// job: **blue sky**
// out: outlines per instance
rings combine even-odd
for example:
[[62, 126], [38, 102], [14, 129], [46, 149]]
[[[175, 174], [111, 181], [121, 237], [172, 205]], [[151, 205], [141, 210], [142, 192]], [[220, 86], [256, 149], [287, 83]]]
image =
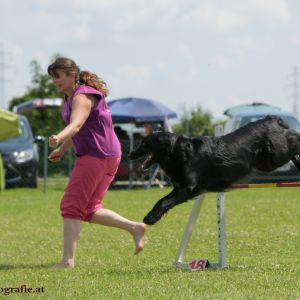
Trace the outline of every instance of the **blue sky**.
[[[106, 81], [110, 89], [108, 100], [124, 97], [134, 96], [153, 99], [162, 103], [180, 114], [199, 105], [212, 113], [215, 118], [221, 118], [224, 110], [230, 106], [260, 101], [276, 105], [288, 111], [293, 110], [293, 100], [292, 75], [294, 67], [300, 66], [300, 0], [223, 0], [83, 0], [10, 0], [1, 2], [1, 10], [0, 51], [4, 52], [4, 75], [7, 80], [4, 91], [2, 83], [0, 106], [7, 108], [7, 101], [13, 97], [22, 95], [30, 83], [29, 62], [37, 59], [45, 70], [53, 53], [59, 53], [74, 59], [82, 69], [87, 69], [96, 73]], [[3, 77], [3, 61], [1, 65]]]

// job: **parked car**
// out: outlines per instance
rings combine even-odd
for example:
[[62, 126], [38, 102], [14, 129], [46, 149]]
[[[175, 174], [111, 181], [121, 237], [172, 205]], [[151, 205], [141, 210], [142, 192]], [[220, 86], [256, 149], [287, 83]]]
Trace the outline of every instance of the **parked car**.
[[[236, 106], [228, 109], [223, 113], [229, 117], [225, 125], [224, 130], [224, 134], [229, 133], [251, 122], [255, 121], [264, 117], [268, 115], [274, 115], [279, 116], [292, 128], [296, 131], [300, 133], [300, 124], [296, 117], [292, 113], [284, 111], [277, 107], [262, 103], [253, 103], [248, 105]], [[288, 182], [300, 181], [300, 173], [295, 166], [291, 160], [290, 162], [272, 172], [261, 172], [257, 170], [255, 173], [253, 173], [248, 177], [243, 180], [243, 183]]]
[[29, 123], [26, 117], [19, 115], [19, 124], [21, 129], [21, 133], [18, 137], [2, 141], [0, 141], [0, 153], [2, 154], [4, 167], [5, 171], [5, 177], [6, 187], [16, 186], [20, 186], [37, 187], [37, 168], [39, 159], [37, 146]]

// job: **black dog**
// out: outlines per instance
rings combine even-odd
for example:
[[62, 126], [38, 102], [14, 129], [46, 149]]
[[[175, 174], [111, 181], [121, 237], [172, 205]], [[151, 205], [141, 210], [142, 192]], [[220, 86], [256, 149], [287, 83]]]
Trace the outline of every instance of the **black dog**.
[[158, 163], [173, 183], [174, 188], [169, 194], [158, 201], [144, 219], [145, 224], [153, 225], [171, 208], [207, 191], [216, 192], [225, 191], [234, 183], [251, 173], [255, 169], [262, 171], [272, 171], [291, 160], [300, 170], [300, 134], [290, 128], [280, 117], [269, 116], [263, 119], [251, 123], [229, 134], [219, 137], [206, 136], [197, 138], [189, 138], [166, 132], [155, 133], [144, 138], [138, 148], [129, 154], [129, 159], [137, 159], [147, 154], [147, 158], [142, 167], [143, 169], [147, 168], [153, 163]]

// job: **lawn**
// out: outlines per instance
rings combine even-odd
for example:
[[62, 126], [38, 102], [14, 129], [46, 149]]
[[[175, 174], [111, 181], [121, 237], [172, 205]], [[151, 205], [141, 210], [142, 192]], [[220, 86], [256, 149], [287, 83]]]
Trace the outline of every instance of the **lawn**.
[[[0, 298], [5, 298], [5, 288], [19, 288], [23, 285], [34, 290], [38, 288], [35, 293], [12, 293], [6, 296], [10, 299], [192, 299], [300, 299], [300, 271], [299, 267], [300, 239], [300, 215], [299, 188], [277, 188], [238, 190], [226, 193], [227, 259], [230, 266], [225, 269], [190, 272], [177, 269], [173, 266], [183, 230], [193, 203], [191, 201], [176, 207], [154, 226], [148, 227], [147, 236], [147, 244], [144, 251], [138, 256], [133, 255], [134, 247], [132, 239], [126, 232], [97, 225], [84, 224], [77, 253], [76, 267], [72, 269], [56, 270], [50, 269], [52, 265], [60, 260], [62, 244], [62, 221], [59, 214], [59, 203], [63, 190], [63, 185], [52, 185], [45, 194], [40, 189], [11, 189], [0, 193]], [[199, 219], [187, 251], [187, 260], [194, 258], [207, 258], [211, 261], [217, 261], [217, 235], [215, 194], [208, 194], [203, 203]], [[157, 200], [168, 192], [169, 188], [153, 188], [149, 190], [140, 189], [128, 190], [109, 190], [103, 205], [131, 219], [141, 220]]]

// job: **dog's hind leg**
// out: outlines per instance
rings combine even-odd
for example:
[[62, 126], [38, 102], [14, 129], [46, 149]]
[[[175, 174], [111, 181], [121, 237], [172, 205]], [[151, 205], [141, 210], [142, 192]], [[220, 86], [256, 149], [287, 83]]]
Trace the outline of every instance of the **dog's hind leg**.
[[294, 156], [291, 159], [298, 170], [300, 170], [300, 135], [299, 133], [294, 131], [290, 131], [288, 135], [288, 146]]
[[297, 168], [299, 171], [300, 169], [300, 155], [298, 154], [299, 155], [295, 155], [292, 159], [292, 160], [294, 164]]
[[175, 188], [172, 192], [158, 201], [152, 209], [145, 217], [143, 221], [145, 224], [152, 225], [156, 223], [167, 211], [175, 206], [188, 200], [194, 197], [200, 193], [193, 193], [190, 189], [186, 188], [182, 189]]

